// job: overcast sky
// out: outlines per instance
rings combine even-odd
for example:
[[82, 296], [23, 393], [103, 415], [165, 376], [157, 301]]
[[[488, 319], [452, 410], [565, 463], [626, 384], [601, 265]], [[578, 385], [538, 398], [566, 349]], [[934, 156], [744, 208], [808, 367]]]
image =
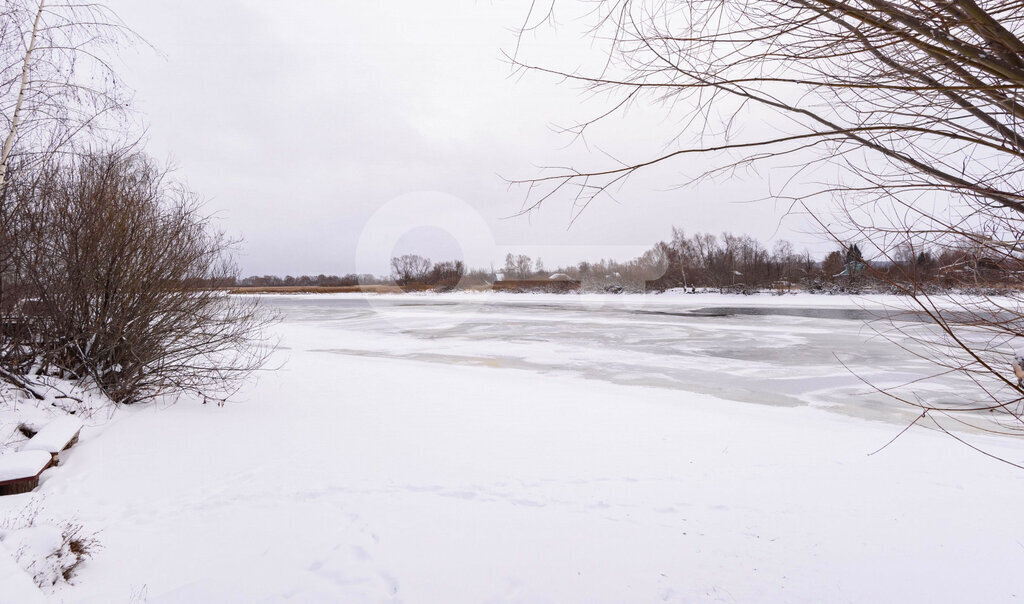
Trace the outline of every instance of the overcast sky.
[[[205, 197], [227, 231], [245, 238], [238, 256], [243, 274], [342, 274], [355, 271], [385, 272], [390, 254], [416, 251], [435, 260], [460, 253], [472, 266], [498, 265], [507, 251], [542, 256], [547, 267], [601, 257], [629, 258], [670, 235], [672, 224], [688, 231], [746, 232], [766, 241], [779, 235], [816, 251], [824, 247], [801, 218], [782, 219], [783, 206], [771, 202], [741, 203], [767, 194], [766, 180], [756, 175], [679, 190], [670, 187], [688, 166], [675, 166], [634, 179], [612, 199], [599, 199], [570, 227], [571, 206], [557, 199], [530, 216], [509, 218], [520, 210], [526, 191], [509, 188], [502, 179], [537, 176], [537, 165], [608, 166], [603, 150], [628, 159], [665, 148], [665, 109], [639, 110], [596, 131], [585, 147], [553, 129], [598, 112], [603, 99], [586, 100], [580, 90], [537, 74], [513, 78], [501, 50], [511, 50], [530, 1], [314, 0], [269, 1], [191, 0], [111, 0], [110, 6], [157, 51], [140, 46], [122, 51], [124, 81], [135, 90], [136, 107], [148, 126], [147, 150], [159, 159], [172, 161], [180, 178]], [[600, 52], [567, 14], [559, 29], [526, 39], [523, 53], [532, 62], [566, 66], [585, 65]]]

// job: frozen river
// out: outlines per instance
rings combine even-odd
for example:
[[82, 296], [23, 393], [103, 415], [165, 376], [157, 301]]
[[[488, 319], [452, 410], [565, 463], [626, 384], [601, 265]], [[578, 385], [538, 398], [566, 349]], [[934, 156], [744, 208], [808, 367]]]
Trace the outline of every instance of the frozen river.
[[[282, 313], [275, 363], [223, 407], [185, 398], [172, 405], [135, 405], [117, 410], [110, 422], [97, 417], [32, 496], [44, 499], [46, 515], [79, 523], [104, 546], [67, 584], [47, 591], [53, 601], [244, 602], [878, 602], [883, 601], [1018, 602], [1024, 539], [1015, 501], [1024, 500], [1024, 475], [934, 430], [914, 429], [872, 456], [902, 430], [912, 411], [870, 392], [836, 358], [883, 384], [927, 375], [931, 366], [873, 335], [855, 301], [837, 297], [455, 295], [269, 297], [264, 301]], [[971, 443], [1015, 462], [1023, 461], [1019, 440], [974, 433]], [[956, 391], [940, 383], [934, 395]]]
[[[935, 367], [878, 335], [875, 328], [889, 329], [879, 306], [843, 297], [799, 296], [776, 297], [694, 296], [548, 296], [437, 295], [431, 296], [271, 296], [264, 301], [281, 313], [286, 324], [318, 331], [316, 352], [450, 364], [510, 368], [549, 374], [569, 374], [595, 380], [710, 394], [723, 399], [788, 406], [812, 405], [871, 419], [907, 420], [914, 411], [867, 387], [862, 379], [879, 386], [895, 385], [931, 375]], [[944, 401], [952, 380], [927, 381], [916, 388], [916, 394]]]

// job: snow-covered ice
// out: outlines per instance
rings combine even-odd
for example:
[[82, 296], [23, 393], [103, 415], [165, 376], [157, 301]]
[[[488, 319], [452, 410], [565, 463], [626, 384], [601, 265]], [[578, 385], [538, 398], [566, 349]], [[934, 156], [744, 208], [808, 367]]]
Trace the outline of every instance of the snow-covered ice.
[[[49, 592], [55, 601], [635, 602], [674, 601], [1010, 601], [1023, 595], [1024, 529], [1017, 503], [1024, 500], [1024, 475], [933, 431], [912, 430], [880, 453], [868, 456], [898, 433], [911, 413], [867, 391], [835, 358], [882, 381], [926, 373], [925, 364], [866, 331], [850, 299], [689, 297], [401, 296], [268, 297], [284, 314], [277, 365], [225, 407], [189, 402], [124, 409], [64, 455], [60, 467], [44, 474], [39, 491], [51, 516], [77, 519], [104, 547], [81, 567], [74, 583]], [[973, 442], [1016, 461], [1024, 461], [1024, 447], [1014, 439], [973, 434]], [[812, 317], [770, 311], [800, 306], [826, 311]], [[768, 309], [763, 312], [693, 312], [712, 306]]]

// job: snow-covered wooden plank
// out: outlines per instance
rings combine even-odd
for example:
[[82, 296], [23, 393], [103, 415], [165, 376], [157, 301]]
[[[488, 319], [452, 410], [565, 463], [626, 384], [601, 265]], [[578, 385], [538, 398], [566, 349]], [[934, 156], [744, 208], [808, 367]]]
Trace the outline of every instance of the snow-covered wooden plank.
[[20, 447], [22, 451], [44, 451], [54, 455], [76, 443], [83, 424], [80, 420], [72, 416], [63, 416], [50, 422]]
[[38, 486], [39, 475], [52, 464], [53, 457], [48, 451], [20, 451], [0, 456], [0, 495], [7, 495], [28, 492]]

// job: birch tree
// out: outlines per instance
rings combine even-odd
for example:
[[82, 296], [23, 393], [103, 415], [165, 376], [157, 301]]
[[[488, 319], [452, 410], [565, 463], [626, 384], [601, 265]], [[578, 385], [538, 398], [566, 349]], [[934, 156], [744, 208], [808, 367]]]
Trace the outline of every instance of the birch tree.
[[0, 153], [0, 189], [7, 181], [13, 164], [39, 160], [67, 149], [87, 133], [93, 143], [101, 133], [123, 136], [123, 120], [126, 115], [127, 95], [108, 59], [109, 53], [134, 36], [111, 11], [101, 4], [71, 0], [4, 0], [0, 25], [0, 121], [3, 143]]
[[13, 106], [10, 110], [8, 121], [8, 130], [0, 155], [0, 191], [4, 187], [11, 153], [21, 119], [29, 78], [32, 57], [40, 32], [45, 4], [44, 0], [40, 0], [36, 13], [32, 21], [32, 25], [21, 64], [21, 71]]
[[30, 178], [39, 173], [30, 168], [59, 154], [72, 153], [106, 139], [126, 138], [127, 95], [107, 58], [119, 45], [136, 37], [102, 4], [74, 0], [4, 0], [0, 14], [0, 135], [3, 141], [0, 147], [0, 311], [8, 314], [15, 312], [21, 294], [11, 274], [12, 230], [25, 209], [7, 192], [7, 184], [21, 172]]

